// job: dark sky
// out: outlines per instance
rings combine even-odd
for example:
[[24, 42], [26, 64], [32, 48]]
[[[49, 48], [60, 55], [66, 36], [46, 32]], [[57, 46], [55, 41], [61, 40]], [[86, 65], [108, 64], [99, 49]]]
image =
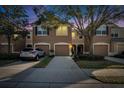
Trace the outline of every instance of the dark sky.
[[31, 5], [25, 5], [24, 7], [26, 10], [29, 17], [30, 22], [32, 22], [36, 20], [37, 18], [35, 14], [32, 9], [33, 6]]
[[[36, 20], [37, 18], [35, 14], [32, 9], [33, 5], [27, 5], [23, 6], [25, 7], [29, 17], [30, 22], [32, 22]], [[121, 27], [124, 27], [124, 21], [120, 21], [117, 23], [115, 23]]]
[[[30, 23], [35, 22], [33, 21], [37, 20], [37, 18], [35, 14], [32, 9], [33, 5], [23, 5], [23, 6], [26, 10], [29, 17]], [[120, 21], [117, 23], [115, 23], [122, 27], [124, 27], [124, 21]], [[1, 7], [0, 5], [0, 9], [1, 11]], [[37, 5], [36, 4], [36, 6], [37, 6]]]

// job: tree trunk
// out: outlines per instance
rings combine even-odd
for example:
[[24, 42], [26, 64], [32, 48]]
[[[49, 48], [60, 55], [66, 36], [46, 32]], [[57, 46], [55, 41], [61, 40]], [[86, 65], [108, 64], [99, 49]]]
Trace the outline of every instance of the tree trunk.
[[11, 36], [9, 35], [7, 35], [8, 47], [8, 54], [12, 53], [11, 52]]
[[89, 54], [92, 55], [93, 55], [93, 37], [91, 36], [89, 40]]
[[93, 55], [93, 37], [89, 36], [84, 36], [84, 40], [85, 52], [89, 52], [89, 55]]

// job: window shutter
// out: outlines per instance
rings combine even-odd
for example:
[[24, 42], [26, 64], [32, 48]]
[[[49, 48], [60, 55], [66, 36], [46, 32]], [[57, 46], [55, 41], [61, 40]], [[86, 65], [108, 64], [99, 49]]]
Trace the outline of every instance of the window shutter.
[[96, 32], [94, 34], [96, 35], [97, 30], [93, 31]]
[[106, 30], [107, 36], [109, 33], [109, 28], [110, 27], [106, 26]]
[[38, 26], [34, 27], [35, 33], [36, 36], [37, 34], [37, 27]]
[[47, 28], [47, 35], [49, 35], [49, 32], [50, 28]]

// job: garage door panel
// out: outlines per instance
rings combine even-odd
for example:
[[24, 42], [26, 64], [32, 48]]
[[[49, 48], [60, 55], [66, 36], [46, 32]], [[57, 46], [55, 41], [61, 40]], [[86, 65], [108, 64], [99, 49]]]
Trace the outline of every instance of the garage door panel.
[[34, 47], [39, 48], [40, 48], [44, 50], [46, 54], [49, 54], [49, 45], [37, 45]]
[[106, 45], [95, 45], [94, 48], [94, 55], [104, 56], [108, 55], [108, 46]]
[[69, 54], [69, 45], [56, 45], [55, 48], [55, 55], [60, 56], [68, 56]]

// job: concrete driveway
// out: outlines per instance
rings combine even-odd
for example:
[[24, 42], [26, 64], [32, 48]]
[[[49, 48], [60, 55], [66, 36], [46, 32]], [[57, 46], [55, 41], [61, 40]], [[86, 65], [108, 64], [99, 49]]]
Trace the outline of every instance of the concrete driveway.
[[13, 78], [9, 80], [2, 82], [0, 82], [1, 83], [0, 86], [3, 87], [25, 87], [23, 88], [28, 87], [78, 87], [81, 85], [79, 84], [85, 83], [83, 84], [88, 83], [101, 83], [101, 82], [91, 79], [87, 74], [80, 69], [72, 59], [71, 57], [67, 57], [57, 56], [59, 57], [54, 57], [51, 61], [46, 68], [32, 68], [27, 70]]

